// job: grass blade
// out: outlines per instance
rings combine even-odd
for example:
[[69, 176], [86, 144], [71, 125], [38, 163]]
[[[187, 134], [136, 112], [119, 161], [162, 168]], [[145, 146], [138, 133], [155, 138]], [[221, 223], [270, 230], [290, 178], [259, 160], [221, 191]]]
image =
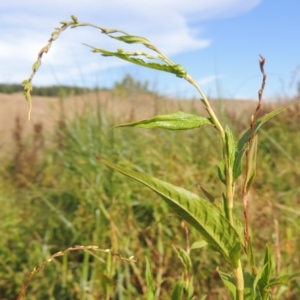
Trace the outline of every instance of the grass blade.
[[154, 300], [156, 299], [155, 295], [156, 291], [153, 281], [152, 272], [151, 274], [151, 269], [149, 261], [146, 256], [146, 268], [145, 275], [148, 289], [147, 296], [147, 300]]

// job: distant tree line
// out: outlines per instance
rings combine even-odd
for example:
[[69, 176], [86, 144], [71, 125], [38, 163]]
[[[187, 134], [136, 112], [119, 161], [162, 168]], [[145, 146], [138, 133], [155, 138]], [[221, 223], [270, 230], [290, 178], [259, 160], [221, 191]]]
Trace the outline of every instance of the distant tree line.
[[[73, 86], [59, 85], [53, 85], [51, 86], [34, 86], [33, 88], [32, 95], [39, 96], [57, 97], [58, 96], [78, 95], [93, 91], [102, 90], [106, 90], [103, 88], [93, 88]], [[137, 92], [152, 93], [149, 88], [149, 81], [141, 81], [137, 80], [132, 76], [130, 74], [126, 74], [121, 81], [116, 81], [113, 86], [112, 90], [124, 92]], [[0, 93], [9, 94], [20, 92], [23, 92], [23, 86], [20, 84], [0, 84]]]
[[132, 76], [130, 74], [126, 74], [121, 81], [117, 82], [115, 82], [114, 87], [115, 90], [120, 90], [134, 92], [144, 92], [148, 93], [152, 92], [149, 90], [149, 82], [147, 81], [141, 81], [137, 80]]
[[[90, 91], [94, 91], [96, 89], [92, 89], [85, 87], [69, 86], [61, 85], [55, 85], [51, 86], [46, 86], [42, 87], [34, 86], [32, 93], [32, 95], [41, 96], [45, 96], [54, 97], [62, 95], [62, 94], [67, 95], [73, 94], [74, 95], [79, 95]], [[23, 86], [19, 84], [0, 84], [0, 93], [10, 94], [20, 92], [24, 91], [23, 90]]]

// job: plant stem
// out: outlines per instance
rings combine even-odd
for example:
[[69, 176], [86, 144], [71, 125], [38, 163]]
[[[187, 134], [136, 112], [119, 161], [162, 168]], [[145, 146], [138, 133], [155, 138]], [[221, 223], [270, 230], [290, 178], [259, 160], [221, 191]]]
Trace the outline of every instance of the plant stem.
[[[234, 187], [232, 175], [232, 172], [229, 171], [229, 163], [228, 152], [226, 151], [226, 147], [224, 147], [224, 153], [226, 165], [225, 167], [226, 169], [226, 198], [228, 219], [231, 225], [234, 227], [233, 214], [233, 207]], [[236, 280], [236, 284], [237, 294], [236, 296], [238, 300], [243, 300], [244, 298], [244, 279], [242, 267], [240, 258], [238, 261], [238, 268], [233, 270], [234, 275]]]
[[238, 262], [238, 268], [233, 270], [234, 275], [236, 280], [236, 299], [240, 300], [244, 300], [244, 280], [242, 268], [240, 259]]
[[[213, 124], [217, 130], [221, 138], [223, 146], [223, 153], [225, 162], [226, 182], [226, 207], [227, 211], [226, 214], [228, 217], [229, 222], [234, 228], [233, 213], [233, 207], [234, 187], [232, 173], [230, 170], [229, 161], [229, 154], [227, 151], [225, 133], [223, 128], [215, 114], [209, 102], [204, 93], [193, 78], [187, 74], [185, 78], [186, 80], [196, 87], [202, 98], [201, 100], [204, 104]], [[236, 280], [236, 284], [237, 294], [236, 296], [238, 300], [244, 300], [244, 280], [242, 267], [240, 258], [238, 261], [238, 267], [233, 269], [233, 272]]]
[[212, 122], [217, 130], [222, 140], [223, 145], [225, 145], [225, 135], [224, 130], [222, 126], [219, 121], [210, 105], [210, 104], [204, 93], [193, 78], [189, 75], [187, 74], [185, 78], [186, 80], [196, 87], [202, 98], [201, 100], [205, 106], [208, 113], [210, 117]]

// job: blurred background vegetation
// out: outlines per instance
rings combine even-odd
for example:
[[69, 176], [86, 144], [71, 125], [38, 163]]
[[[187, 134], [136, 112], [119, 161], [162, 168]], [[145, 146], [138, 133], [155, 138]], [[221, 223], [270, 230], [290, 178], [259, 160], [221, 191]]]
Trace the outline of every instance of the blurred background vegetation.
[[[95, 91], [103, 90], [107, 90], [107, 88], [99, 88], [97, 87], [93, 88], [73, 86], [59, 85], [52, 86], [35, 86], [32, 92], [32, 96], [37, 96], [60, 97], [70, 95], [79, 95], [90, 92]], [[113, 90], [118, 91], [143, 92], [151, 93], [149, 86], [149, 82], [145, 81], [144, 83], [133, 78], [130, 74], [126, 74], [123, 79], [119, 82], [115, 82], [114, 87], [113, 85]], [[23, 92], [23, 86], [20, 84], [0, 84], [0, 93], [11, 94], [19, 92]]]
[[[171, 299], [172, 286], [180, 277], [184, 270], [172, 246], [186, 248], [188, 239], [190, 244], [202, 238], [190, 227], [188, 236], [179, 216], [173, 214], [157, 195], [133, 181], [99, 164], [94, 156], [99, 155], [125, 167], [152, 175], [200, 194], [199, 184], [218, 198], [224, 190], [217, 177], [217, 167], [221, 156], [218, 137], [212, 128], [178, 132], [160, 130], [126, 129], [111, 129], [115, 124], [141, 119], [140, 114], [135, 115], [136, 105], [141, 109], [148, 110], [150, 96], [153, 115], [180, 110], [191, 113], [200, 111], [194, 101], [169, 101], [150, 91], [147, 83], [139, 82], [128, 75], [120, 82], [116, 83], [110, 94], [120, 115], [113, 112], [110, 105], [102, 99], [101, 89], [90, 90], [76, 87], [56, 87], [34, 88], [34, 95], [59, 97], [53, 109], [55, 117], [51, 131], [41, 122], [32, 121], [31, 132], [24, 133], [22, 119], [17, 115], [8, 150], [1, 153], [0, 176], [0, 225], [1, 229], [0, 250], [0, 299], [15, 299], [28, 278], [32, 270], [55, 253], [75, 245], [96, 245], [104, 249], [108, 248], [124, 257], [135, 256], [137, 263], [124, 262], [117, 257], [101, 253], [96, 258], [87, 252], [75, 251], [54, 260], [35, 276], [27, 291], [27, 299], [144, 299], [147, 289], [145, 277], [145, 255], [150, 260], [154, 281], [158, 290], [159, 299]], [[258, 168], [249, 206], [251, 230], [258, 266], [262, 267], [265, 244], [270, 246], [275, 266], [281, 261], [281, 271], [286, 274], [300, 271], [300, 143], [299, 132], [300, 104], [292, 107], [266, 124], [259, 137]], [[229, 299], [215, 270], [218, 265], [222, 271], [229, 269], [217, 253], [206, 247], [192, 252], [195, 291], [198, 299], [207, 294], [207, 299]], [[237, 137], [246, 129], [255, 104], [243, 105], [245, 115], [237, 109], [238, 103], [214, 100], [214, 105], [223, 124], [228, 123]], [[295, 279], [290, 285], [279, 288], [277, 299], [299, 299], [300, 283]], [[84, 96], [87, 101], [80, 107], [70, 107], [66, 99], [77, 95]], [[243, 219], [240, 186], [240, 181], [237, 186], [235, 204], [236, 214]], [[0, 93], [11, 93], [20, 91], [20, 86], [0, 85]], [[276, 229], [274, 220], [279, 223], [280, 251], [281, 259], [275, 251]], [[122, 107], [136, 98], [141, 99], [137, 105], [134, 101], [128, 113], [122, 115]], [[263, 105], [262, 114], [269, 111], [279, 103]], [[89, 97], [97, 100], [89, 104]]]

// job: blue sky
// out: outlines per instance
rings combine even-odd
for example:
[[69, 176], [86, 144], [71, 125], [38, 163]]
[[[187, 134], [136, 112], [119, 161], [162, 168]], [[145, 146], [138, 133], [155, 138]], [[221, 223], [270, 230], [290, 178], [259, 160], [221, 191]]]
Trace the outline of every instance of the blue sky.
[[[135, 35], [146, 37], [174, 61], [183, 65], [190, 75], [195, 78], [207, 95], [213, 97], [248, 99], [257, 99], [257, 92], [261, 84], [261, 75], [258, 62], [260, 53], [266, 58], [265, 70], [268, 76], [264, 99], [283, 99], [297, 95], [297, 84], [300, 79], [300, 0], [294, 0], [179, 0], [112, 0], [108, 1], [92, 0], [78, 1], [62, 0], [29, 0], [25, 1], [11, 0], [0, 4], [0, 83], [19, 83], [30, 75], [32, 65], [39, 51], [46, 43], [54, 29], [63, 20], [69, 20], [71, 14], [75, 14], [79, 20], [92, 23], [108, 28], [118, 28]], [[113, 51], [118, 47], [131, 50], [146, 50], [140, 45], [129, 46], [110, 39], [93, 28], [83, 27], [65, 31], [53, 44], [48, 54], [44, 55], [41, 67], [33, 80], [33, 84], [41, 86], [56, 84], [109, 87], [128, 73], [140, 80], [148, 80], [153, 89], [170, 96], [189, 97], [197, 95], [195, 89], [185, 81], [171, 74], [145, 69], [138, 66], [133, 66], [116, 58], [106, 58], [91, 52], [83, 43]]]

